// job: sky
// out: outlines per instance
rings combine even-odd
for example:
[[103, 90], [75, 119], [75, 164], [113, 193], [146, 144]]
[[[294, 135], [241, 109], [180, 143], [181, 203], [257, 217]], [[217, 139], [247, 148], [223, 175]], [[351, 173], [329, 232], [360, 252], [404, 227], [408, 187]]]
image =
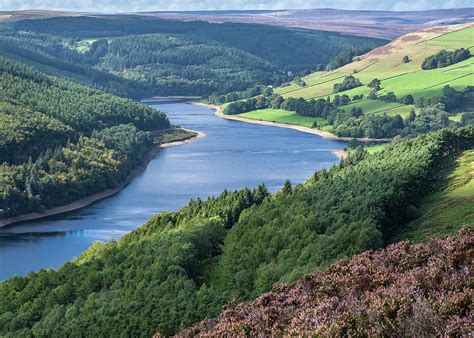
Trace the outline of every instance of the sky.
[[346, 0], [237, 0], [123, 0], [0, 0], [0, 10], [40, 9], [82, 11], [89, 12], [122, 12], [145, 11], [211, 10], [260, 9], [286, 9], [319, 8], [358, 9], [387, 10], [421, 10], [451, 8], [474, 7], [474, 0], [354, 0], [350, 1]]

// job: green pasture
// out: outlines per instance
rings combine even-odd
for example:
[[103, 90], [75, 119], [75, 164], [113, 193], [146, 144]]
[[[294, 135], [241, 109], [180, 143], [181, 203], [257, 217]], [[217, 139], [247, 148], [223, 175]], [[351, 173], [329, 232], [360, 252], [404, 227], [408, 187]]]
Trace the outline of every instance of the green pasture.
[[[327, 72], [315, 72], [303, 78], [307, 84], [305, 88], [293, 84], [287, 87], [276, 88], [275, 92], [287, 97], [302, 97], [306, 99], [328, 97], [334, 98], [333, 89], [334, 84], [342, 82], [344, 76], [351, 74], [357, 78], [365, 85], [375, 78], [382, 80], [382, 89], [381, 94], [392, 91], [399, 97], [410, 94], [415, 98], [435, 96], [441, 94], [442, 89], [447, 83], [458, 90], [474, 83], [474, 57], [464, 61], [447, 67], [425, 71], [421, 69], [421, 63], [424, 58], [435, 53], [444, 48], [449, 49], [474, 47], [474, 28], [465, 28], [428, 40], [417, 43], [406, 43], [406, 49], [379, 57], [360, 61], [356, 61], [335, 71]], [[346, 94], [350, 96], [362, 94], [366, 95], [370, 92], [370, 88], [364, 86], [338, 93], [338, 95]], [[401, 61], [404, 54], [409, 55], [412, 61], [405, 64]]]
[[448, 49], [454, 49], [463, 47], [466, 48], [474, 46], [474, 28], [465, 28], [448, 34], [442, 35], [433, 39], [430, 39], [422, 42], [423, 44], [442, 47]]
[[90, 46], [98, 39], [89, 38], [85, 38], [87, 39], [82, 39], [76, 42], [74, 46], [75, 50], [80, 53], [84, 53], [88, 51], [90, 48]]
[[400, 234], [394, 241], [401, 239], [409, 239], [417, 241], [421, 241], [431, 237], [440, 237], [448, 235], [455, 232], [464, 225], [474, 226], [474, 150], [469, 150], [464, 152], [458, 159], [446, 164], [446, 168], [440, 174], [441, 178], [438, 183], [438, 191], [429, 195], [421, 201], [420, 205], [415, 207], [422, 216], [410, 223]]
[[335, 95], [341, 95], [345, 94], [352, 98], [352, 96], [362, 94], [366, 97], [371, 89], [364, 85], [376, 78], [382, 80], [380, 94], [392, 91], [399, 97], [411, 94], [415, 99], [421, 97], [430, 97], [440, 95], [444, 86], [448, 84], [458, 90], [474, 83], [474, 57], [462, 62], [443, 68], [428, 70], [420, 70], [386, 78], [381, 77], [375, 73], [365, 73], [363, 78], [361, 73], [352, 75], [360, 79], [364, 86], [341, 92], [334, 94], [333, 89], [334, 84], [343, 81], [337, 78], [323, 83], [305, 87], [283, 94], [283, 97], [293, 97], [297, 98], [302, 97], [306, 99], [326, 97], [329, 96], [332, 100]]
[[395, 102], [387, 102], [379, 100], [375, 100], [363, 99], [341, 107], [343, 109], [346, 111], [350, 111], [352, 108], [357, 107], [361, 108], [366, 115], [371, 114], [389, 111], [402, 107], [407, 108], [409, 113], [410, 106], [405, 106], [399, 103]]
[[300, 125], [308, 127], [312, 127], [314, 121], [318, 122], [318, 126], [324, 126], [328, 125], [327, 121], [322, 118], [307, 117], [298, 115], [296, 113], [288, 111], [281, 109], [273, 109], [269, 108], [269, 109], [258, 110], [245, 113], [238, 115], [240, 116], [253, 119], [274, 122], [284, 123], [296, 125]]
[[442, 94], [442, 88], [448, 84], [452, 87], [459, 90], [474, 83], [474, 58], [469, 59], [448, 67], [425, 71], [421, 70], [396, 77], [390, 79], [382, 80], [382, 89], [381, 93], [393, 91], [399, 97], [411, 94], [415, 98], [436, 96]]

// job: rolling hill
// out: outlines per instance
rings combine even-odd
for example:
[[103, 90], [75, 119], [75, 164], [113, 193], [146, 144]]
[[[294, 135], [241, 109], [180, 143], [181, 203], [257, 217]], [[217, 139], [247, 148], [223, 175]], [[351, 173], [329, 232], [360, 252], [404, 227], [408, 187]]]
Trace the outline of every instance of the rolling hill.
[[170, 19], [186, 21], [199, 20], [215, 23], [231, 22], [252, 23], [258, 23], [281, 26], [340, 32], [344, 34], [362, 35], [386, 39], [393, 39], [412, 31], [419, 30], [428, 26], [466, 22], [473, 19], [474, 8], [446, 9], [441, 10], [409, 11], [344, 10], [324, 8], [318, 9], [305, 9], [270, 11], [213, 11], [191, 12], [150, 12], [142, 14]]
[[[283, 99], [302, 98], [308, 101], [324, 99], [334, 104], [347, 115], [357, 110], [366, 116], [374, 115], [406, 118], [413, 108], [419, 116], [420, 107], [425, 107], [433, 103], [427, 104], [433, 97], [441, 97], [447, 93], [443, 89], [448, 85], [456, 91], [462, 92], [474, 84], [474, 57], [444, 67], [426, 70], [421, 68], [425, 59], [444, 50], [450, 51], [462, 48], [474, 52], [474, 24], [468, 23], [455, 25], [433, 27], [405, 35], [389, 43], [356, 58], [352, 62], [332, 71], [316, 72], [302, 78], [299, 82], [295, 81], [272, 90], [274, 94], [281, 95]], [[274, 109], [263, 113], [259, 111], [246, 111], [243, 117], [309, 126], [315, 121], [321, 129], [330, 131], [334, 129], [325, 122], [309, 116], [299, 116], [295, 113], [291, 114], [281, 109]], [[461, 106], [456, 109], [445, 108], [450, 111], [452, 121], [460, 121], [463, 112], [472, 109], [472, 105]], [[334, 88], [350, 77], [362, 83], [336, 93]], [[367, 85], [375, 79], [380, 80], [375, 99], [369, 95], [373, 89]], [[336, 105], [335, 101], [346, 94], [347, 102]], [[466, 102], [470, 102], [471, 94], [466, 94]], [[394, 94], [394, 99], [387, 98], [387, 94], [391, 95]], [[325, 118], [330, 118], [332, 114], [326, 114]], [[410, 96], [406, 102], [402, 99]]]
[[261, 24], [304, 29], [329, 31], [352, 35], [365, 36], [391, 40], [409, 32], [414, 31], [430, 26], [460, 23], [472, 21], [474, 14], [474, 8], [439, 9], [435, 10], [413, 11], [339, 10], [337, 9], [322, 8], [318, 9], [268, 10], [231, 10], [209, 11], [152, 11], [137, 13], [126, 13], [105, 15], [98, 13], [73, 12], [38, 10], [0, 11], [0, 22], [10, 22], [31, 19], [42, 19], [58, 17], [75, 17], [79, 16], [102, 17], [123, 17], [127, 15], [138, 17], [153, 17], [176, 21], [202, 21], [212, 23], [240, 23]]
[[170, 95], [207, 96], [215, 93], [224, 94], [231, 91], [243, 90], [258, 84], [280, 84], [288, 79], [290, 74], [308, 73], [327, 64], [340, 53], [348, 49], [358, 49], [367, 50], [383, 44], [385, 40], [344, 35], [338, 33], [251, 24], [228, 23], [224, 24], [210, 24], [206, 22], [188, 22], [170, 21], [148, 16], [125, 15], [99, 16], [85, 16], [63, 17], [0, 22], [0, 54], [29, 64], [53, 75], [60, 76], [119, 95], [136, 98], [156, 95], [165, 96]]
[[[470, 59], [447, 67], [425, 71], [420, 68], [424, 59], [444, 49], [466, 48], [474, 52], [474, 24], [455, 25], [430, 28], [405, 35], [383, 46], [376, 48], [368, 53], [359, 57], [352, 63], [330, 72], [316, 72], [303, 78], [307, 85], [304, 89], [295, 84], [282, 88], [275, 89], [275, 93], [281, 94], [285, 97], [301, 97], [308, 99], [330, 96], [334, 98], [333, 85], [340, 82], [347, 75], [353, 75], [366, 85], [374, 78], [381, 79], [382, 92], [392, 91], [398, 96], [410, 94], [416, 98], [440, 95], [444, 84], [449, 84], [458, 90], [474, 82], [474, 61]], [[346, 94], [350, 96], [361, 94], [368, 95], [371, 89], [365, 86], [338, 93], [339, 95]], [[407, 63], [403, 63], [404, 56], [408, 56], [411, 61]]]

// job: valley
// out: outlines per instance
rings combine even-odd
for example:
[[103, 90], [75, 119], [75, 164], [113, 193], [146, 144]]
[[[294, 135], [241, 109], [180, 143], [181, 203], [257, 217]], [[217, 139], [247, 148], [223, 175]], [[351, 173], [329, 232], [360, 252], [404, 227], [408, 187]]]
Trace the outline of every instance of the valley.
[[34, 19], [0, 23], [0, 54], [24, 61], [52, 75], [61, 76], [117, 95], [138, 98], [156, 96], [208, 96], [214, 93], [220, 94], [247, 89], [255, 84], [264, 83], [277, 85], [302, 72], [310, 72], [318, 67], [323, 67], [338, 54], [349, 48], [368, 50], [383, 44], [386, 40], [366, 37], [342, 35], [337, 33], [246, 24], [210, 25], [204, 22], [178, 22], [143, 16], [128, 15], [115, 17], [104, 16], [56, 17], [38, 20]]
[[[62, 337], [275, 336], [467, 336], [472, 333], [472, 280], [474, 200], [474, 38], [473, 9], [425, 1], [398, 3], [379, 2], [366, 11], [367, 2], [344, 2], [345, 9], [277, 9], [283, 2], [248, 11], [216, 10], [229, 5], [227, 1], [188, 4], [186, 12], [154, 11], [143, 2], [72, 4], [46, 3], [41, 11], [24, 2], [20, 9], [14, 1], [6, 5], [14, 11], [0, 11], [0, 304], [0, 337]], [[210, 10], [192, 12], [196, 5]], [[171, 0], [170, 8], [182, 6]]]
[[[191, 199], [202, 198], [218, 194], [225, 189], [241, 189], [245, 187], [255, 187], [264, 182], [271, 192], [278, 191], [287, 177], [294, 183], [301, 183], [314, 173], [315, 168], [330, 167], [339, 160], [331, 152], [345, 148], [345, 143], [326, 140], [298, 132], [223, 120], [213, 115], [213, 109], [192, 105], [185, 101], [162, 101], [151, 99], [143, 101], [154, 108], [166, 113], [172, 123], [201, 132], [205, 137], [188, 144], [176, 147], [162, 148], [122, 190], [112, 197], [99, 201], [79, 210], [50, 218], [32, 221], [0, 228], [0, 254], [2, 261], [0, 268], [0, 280], [17, 274], [22, 275], [45, 268], [59, 268], [64, 262], [78, 256], [96, 241], [117, 240], [141, 225], [158, 212], [178, 210]], [[45, 217], [47, 212], [37, 216]], [[21, 263], [17, 257], [23, 257]]]
[[[471, 127], [453, 131], [443, 130], [400, 142], [375, 155], [356, 154], [328, 170], [319, 170], [304, 184], [292, 185], [286, 181], [282, 190], [271, 196], [265, 186], [232, 192], [227, 190], [214, 198], [193, 200], [177, 212], [163, 212], [153, 217], [142, 226], [118, 240], [92, 246], [78, 258], [64, 264], [57, 270], [41, 270], [24, 278], [15, 277], [0, 284], [0, 293], [7, 301], [0, 304], [3, 326], [7, 331], [49, 335], [53, 332], [92, 334], [116, 335], [120, 333], [152, 335], [157, 332], [164, 336], [174, 334], [182, 327], [219, 313], [222, 306], [235, 297], [240, 301], [250, 300], [271, 289], [275, 283], [291, 283], [316, 270], [325, 269], [338, 260], [367, 250], [380, 248], [391, 241], [401, 228], [414, 217], [412, 209], [418, 207], [420, 201], [434, 191], [440, 168], [464, 151], [473, 148], [473, 131]], [[26, 293], [34, 303], [48, 305], [26, 308], [21, 306]], [[456, 313], [445, 315], [446, 320], [454, 320]], [[74, 318], [65, 314], [72, 311], [78, 314]], [[188, 146], [197, 146], [209, 137]], [[145, 327], [142, 319], [145, 311], [147, 320]], [[20, 323], [14, 318], [24, 318]], [[462, 328], [452, 328], [463, 333]]]

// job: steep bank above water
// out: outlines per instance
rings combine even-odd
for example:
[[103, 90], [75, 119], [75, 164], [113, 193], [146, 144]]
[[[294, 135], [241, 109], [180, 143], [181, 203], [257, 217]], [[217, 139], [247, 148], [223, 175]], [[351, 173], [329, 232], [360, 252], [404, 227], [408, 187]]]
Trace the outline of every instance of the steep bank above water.
[[188, 131], [193, 133], [191, 136], [187, 135], [182, 139], [178, 139], [175, 141], [159, 144], [152, 149], [145, 158], [142, 164], [131, 172], [124, 181], [114, 188], [103, 191], [86, 197], [65, 205], [50, 209], [42, 213], [38, 212], [26, 214], [11, 218], [0, 220], [0, 227], [4, 227], [8, 225], [12, 225], [18, 223], [32, 220], [36, 220], [66, 213], [80, 209], [90, 205], [95, 202], [117, 194], [119, 192], [131, 182], [134, 178], [143, 173], [149, 163], [159, 152], [161, 148], [183, 145], [192, 142], [196, 141], [206, 136], [204, 133], [193, 131]]

